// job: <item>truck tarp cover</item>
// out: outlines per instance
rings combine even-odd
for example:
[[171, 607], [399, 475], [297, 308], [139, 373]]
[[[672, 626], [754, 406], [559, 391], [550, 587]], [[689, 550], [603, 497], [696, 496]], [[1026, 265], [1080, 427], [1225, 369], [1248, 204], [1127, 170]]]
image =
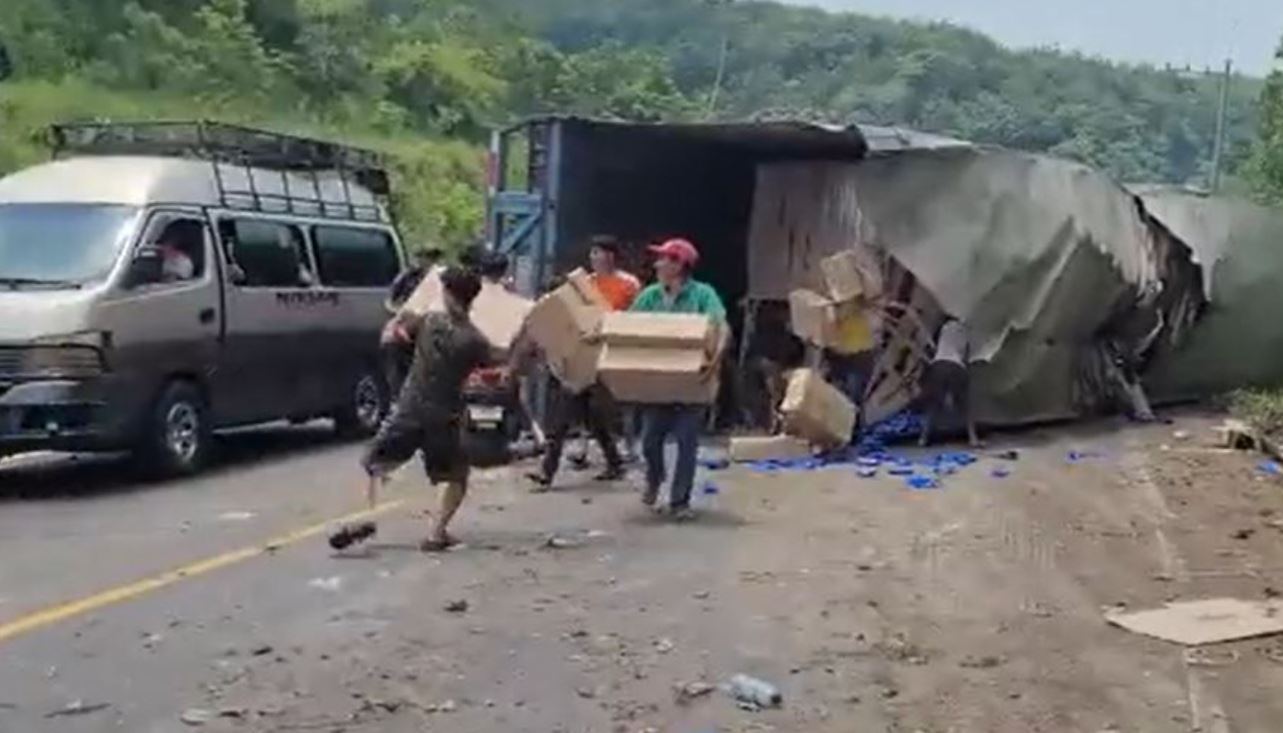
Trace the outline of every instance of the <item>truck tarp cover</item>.
[[1155, 395], [1179, 398], [1195, 397], [1241, 386], [1277, 386], [1283, 379], [1283, 212], [1242, 201], [1208, 198], [1177, 192], [1158, 192], [1141, 196], [1146, 208], [1179, 239], [1189, 244], [1204, 273], [1210, 307], [1179, 348], [1159, 356], [1145, 376]]
[[[817, 287], [820, 259], [853, 247], [884, 263], [882, 302], [914, 303], [932, 334], [945, 312], [966, 322], [971, 335], [978, 417], [994, 425], [1069, 418], [1112, 407], [1108, 343], [1129, 356], [1147, 379], [1153, 369], [1152, 396], [1160, 399], [1225, 390], [1249, 382], [1277, 382], [1283, 375], [1283, 328], [1259, 316], [1283, 304], [1283, 228], [1277, 215], [1246, 205], [1231, 207], [1194, 198], [1162, 199], [1157, 215], [1109, 177], [1077, 163], [1010, 151], [969, 147], [943, 150], [909, 150], [853, 163], [789, 163], [760, 166], [749, 246], [749, 285], [752, 299], [783, 300], [793, 287]], [[908, 369], [898, 353], [880, 354], [881, 368], [904, 383], [880, 404], [866, 406], [866, 420], [899, 409], [913, 399], [924, 356], [931, 349], [927, 335]], [[897, 343], [891, 334], [903, 320], [886, 317], [882, 345]], [[1248, 307], [1257, 310], [1250, 326], [1237, 325]], [[1207, 288], [1199, 263], [1213, 273]], [[1221, 364], [1229, 353], [1244, 364]]]

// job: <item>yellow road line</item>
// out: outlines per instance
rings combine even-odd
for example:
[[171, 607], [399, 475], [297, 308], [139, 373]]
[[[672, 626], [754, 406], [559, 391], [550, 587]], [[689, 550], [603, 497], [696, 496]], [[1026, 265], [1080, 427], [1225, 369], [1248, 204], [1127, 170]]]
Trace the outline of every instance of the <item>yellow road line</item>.
[[336, 524], [355, 522], [375, 517], [403, 506], [405, 500], [394, 500], [371, 510], [365, 510], [316, 524], [269, 540], [265, 543], [232, 551], [202, 560], [135, 582], [115, 587], [81, 599], [54, 605], [28, 614], [0, 625], [0, 642], [96, 610], [158, 590], [183, 580], [203, 575], [324, 533]]

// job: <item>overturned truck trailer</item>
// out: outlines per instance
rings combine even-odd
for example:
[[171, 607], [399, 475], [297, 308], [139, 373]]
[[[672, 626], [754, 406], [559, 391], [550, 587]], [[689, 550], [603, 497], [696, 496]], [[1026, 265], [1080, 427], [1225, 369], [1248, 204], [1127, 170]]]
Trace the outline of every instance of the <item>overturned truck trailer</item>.
[[911, 405], [936, 332], [947, 315], [963, 319], [972, 330], [976, 404], [983, 423], [1005, 425], [1072, 418], [1116, 408], [1121, 385], [1141, 379], [1153, 401], [1187, 399], [1244, 386], [1283, 384], [1283, 326], [1273, 316], [1283, 298], [1283, 214], [1251, 205], [1162, 190], [1128, 191], [1104, 174], [1081, 164], [891, 128], [822, 126], [793, 122], [661, 125], [544, 117], [495, 134], [489, 213], [491, 242], [516, 258], [523, 289], [535, 294], [556, 274], [582, 263], [591, 234], [615, 233], [640, 254], [643, 244], [679, 234], [695, 240], [705, 256], [698, 275], [716, 285], [731, 306], [741, 346], [752, 341], [754, 329], [784, 328], [754, 316], [769, 304], [776, 314], [795, 288], [818, 288], [822, 258], [849, 249], [861, 255], [876, 335], [862, 417], [869, 424]]
[[1283, 215], [1260, 207], [1172, 193], [1133, 194], [1090, 167], [1042, 156], [959, 144], [878, 152], [857, 163], [788, 163], [759, 166], [749, 245], [750, 296], [757, 301], [779, 300], [795, 287], [817, 287], [820, 259], [852, 247], [863, 254], [877, 328], [875, 364], [864, 398], [864, 421], [873, 423], [912, 404], [932, 347], [932, 338], [947, 315], [965, 321], [971, 333], [975, 406], [982, 423], [1005, 425], [1070, 418], [1112, 410], [1125, 396], [1120, 392], [1139, 377], [1153, 400], [1190, 398], [1247, 385], [1283, 382], [1283, 327], [1264, 315], [1283, 299]]

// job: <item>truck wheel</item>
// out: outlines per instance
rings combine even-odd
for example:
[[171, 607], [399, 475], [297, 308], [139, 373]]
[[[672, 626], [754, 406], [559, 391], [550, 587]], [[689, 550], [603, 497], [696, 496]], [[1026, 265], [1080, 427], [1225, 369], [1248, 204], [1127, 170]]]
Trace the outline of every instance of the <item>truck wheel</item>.
[[158, 478], [192, 475], [203, 467], [208, 456], [212, 435], [206, 404], [203, 395], [195, 386], [187, 382], [173, 382], [167, 386], [155, 404], [136, 455], [145, 473]]
[[348, 392], [347, 401], [333, 416], [338, 434], [344, 438], [361, 438], [370, 436], [376, 433], [389, 409], [389, 401], [383, 379], [378, 372], [371, 369], [360, 372], [352, 382]]

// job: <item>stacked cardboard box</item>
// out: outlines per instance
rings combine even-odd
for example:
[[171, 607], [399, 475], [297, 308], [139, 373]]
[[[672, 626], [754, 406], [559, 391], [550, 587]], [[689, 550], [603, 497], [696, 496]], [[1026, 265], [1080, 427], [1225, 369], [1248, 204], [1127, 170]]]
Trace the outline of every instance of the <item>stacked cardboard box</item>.
[[828, 257], [820, 263], [826, 292], [822, 294], [808, 289], [795, 290], [789, 295], [793, 333], [809, 344], [847, 354], [859, 353], [873, 347], [873, 326], [866, 310], [865, 295], [867, 291], [859, 257], [853, 250]]
[[567, 283], [541, 298], [529, 313], [526, 322], [527, 333], [542, 349], [550, 369], [563, 385], [572, 390], [582, 390], [596, 382], [598, 363], [602, 349], [594, 338], [608, 309], [608, 305], [586, 273], [580, 269], [567, 276]]
[[608, 313], [602, 321], [601, 338], [604, 349], [598, 362], [598, 373], [602, 382], [619, 401], [640, 404], [709, 404], [715, 400], [719, 385], [715, 375], [704, 375], [704, 368], [716, 344], [717, 328], [709, 318], [696, 314]]

